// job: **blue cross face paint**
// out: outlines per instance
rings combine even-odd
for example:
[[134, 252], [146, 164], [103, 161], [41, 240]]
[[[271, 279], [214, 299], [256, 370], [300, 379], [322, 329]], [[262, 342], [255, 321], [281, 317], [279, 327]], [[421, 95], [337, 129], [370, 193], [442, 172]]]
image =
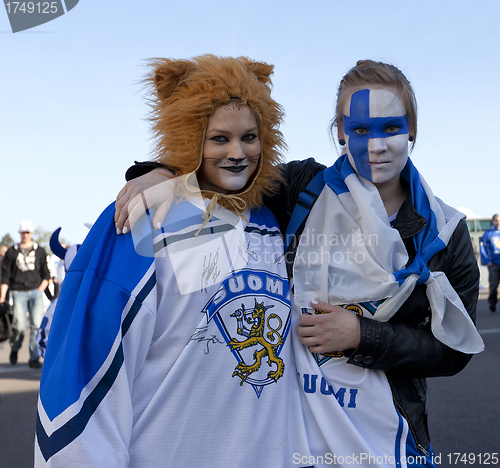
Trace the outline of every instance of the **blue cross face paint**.
[[408, 125], [406, 113], [402, 101], [388, 88], [371, 88], [357, 91], [353, 93], [344, 110], [344, 132], [349, 160], [352, 166], [359, 175], [376, 184], [385, 183], [398, 176], [406, 164], [408, 157]]

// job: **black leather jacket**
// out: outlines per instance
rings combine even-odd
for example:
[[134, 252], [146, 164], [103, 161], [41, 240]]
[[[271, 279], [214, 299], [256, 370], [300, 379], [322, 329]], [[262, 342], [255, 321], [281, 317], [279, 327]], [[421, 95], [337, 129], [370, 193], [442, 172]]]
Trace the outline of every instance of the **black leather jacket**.
[[[359, 316], [361, 327], [361, 340], [357, 349], [347, 352], [348, 364], [385, 371], [397, 408], [407, 421], [421, 453], [426, 453], [430, 446], [426, 407], [426, 377], [452, 375], [462, 371], [472, 356], [454, 350], [439, 342], [432, 334], [429, 321], [430, 309], [424, 285], [418, 285], [396, 314], [387, 322], [380, 322]], [[479, 289], [479, 271], [466, 223], [463, 219], [457, 227], [446, 248], [434, 256], [428, 263], [430, 271], [443, 271], [458, 294], [474, 323]], [[302, 161], [294, 161], [283, 166], [284, 180], [277, 195], [265, 200], [265, 205], [273, 211], [284, 234], [299, 194], [318, 171], [325, 167], [312, 159]], [[394, 226], [399, 232], [405, 244], [411, 263], [415, 254], [413, 238], [425, 225], [426, 220], [418, 214], [408, 198], [400, 208]]]
[[[360, 317], [361, 337], [359, 347], [346, 353], [349, 364], [371, 369], [385, 370], [397, 408], [407, 421], [421, 453], [428, 452], [430, 445], [426, 407], [426, 377], [454, 375], [465, 367], [472, 356], [455, 351], [438, 341], [432, 334], [429, 321], [430, 311], [424, 285], [417, 285], [408, 299], [387, 323]], [[431, 271], [443, 271], [458, 294], [474, 323], [479, 289], [479, 271], [466, 223], [463, 219], [458, 225], [446, 248], [434, 256], [427, 264]], [[283, 179], [275, 196], [265, 198], [264, 203], [274, 214], [278, 221], [281, 231], [285, 232], [298, 197], [316, 173], [326, 167], [311, 158], [303, 161], [293, 161], [283, 166]], [[399, 210], [394, 226], [399, 232], [405, 244], [411, 263], [415, 254], [413, 238], [425, 225], [426, 220], [417, 213], [408, 198]], [[157, 163], [143, 162], [131, 167], [127, 173], [127, 181], [157, 168]], [[287, 260], [294, 257], [286, 256]]]

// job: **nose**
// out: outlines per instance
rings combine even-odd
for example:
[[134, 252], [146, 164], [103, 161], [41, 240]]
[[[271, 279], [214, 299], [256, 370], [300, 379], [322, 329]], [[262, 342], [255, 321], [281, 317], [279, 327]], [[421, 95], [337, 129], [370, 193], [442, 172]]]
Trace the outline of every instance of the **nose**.
[[228, 160], [230, 161], [239, 163], [246, 159], [246, 155], [240, 143], [239, 142], [235, 142], [230, 148], [228, 154]]
[[379, 154], [387, 150], [387, 145], [385, 139], [386, 138], [373, 138], [368, 141], [368, 149], [369, 153]]
[[244, 161], [245, 158], [244, 157], [238, 158], [233, 157], [229, 157], [228, 160], [233, 162], [237, 162], [238, 163]]

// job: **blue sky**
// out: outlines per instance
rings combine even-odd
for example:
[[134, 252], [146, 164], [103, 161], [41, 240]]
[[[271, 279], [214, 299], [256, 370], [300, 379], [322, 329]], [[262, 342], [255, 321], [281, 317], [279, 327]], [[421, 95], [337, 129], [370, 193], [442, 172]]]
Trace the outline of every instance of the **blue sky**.
[[339, 80], [359, 59], [368, 58], [395, 63], [414, 85], [419, 107], [419, 132], [412, 159], [437, 196], [452, 206], [469, 208], [475, 215], [488, 216], [500, 210], [500, 198], [496, 197], [499, 162], [496, 151], [499, 99], [500, 2], [496, 0], [423, 0], [415, 1], [331, 0], [261, 0], [246, 2], [231, 0], [136, 1], [110, 0], [81, 0], [73, 10], [55, 20], [28, 31], [12, 34], [5, 10], [0, 8], [0, 102], [1, 200], [0, 237], [8, 232], [17, 240], [17, 228], [22, 218], [31, 218], [35, 225], [50, 231], [62, 226], [61, 236], [73, 243], [81, 242], [87, 233], [84, 222], [93, 222], [123, 186], [125, 169], [136, 160], [148, 159], [152, 147], [146, 115], [148, 110], [139, 82], [145, 73], [144, 59], [155, 57], [186, 58], [206, 53], [220, 55], [245, 56], [275, 64], [273, 97], [285, 107], [286, 115], [282, 129], [288, 144], [287, 160], [311, 157], [330, 165], [338, 155], [327, 134]]

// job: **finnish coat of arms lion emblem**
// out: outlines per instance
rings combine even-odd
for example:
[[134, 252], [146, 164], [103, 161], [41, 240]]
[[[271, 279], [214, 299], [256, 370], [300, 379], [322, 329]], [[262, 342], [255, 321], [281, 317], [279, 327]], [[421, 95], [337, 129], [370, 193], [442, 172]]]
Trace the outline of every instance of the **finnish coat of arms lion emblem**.
[[[283, 344], [283, 339], [279, 332], [283, 325], [279, 315], [271, 313], [266, 317], [266, 311], [274, 306], [265, 307], [264, 302], [260, 303], [255, 298], [255, 304], [251, 312], [246, 310], [244, 304], [230, 316], [237, 319], [238, 326], [237, 331], [239, 335], [247, 337], [242, 342], [234, 338], [229, 341], [228, 346], [233, 350], [240, 350], [251, 347], [257, 347], [253, 354], [254, 363], [248, 364], [241, 362], [236, 366], [233, 376], [237, 376], [241, 378], [241, 386], [249, 376], [260, 369], [262, 364], [262, 360], [267, 356], [267, 364], [274, 368], [267, 373], [268, 378], [276, 381], [283, 375], [285, 366], [283, 361], [277, 354], [276, 349]], [[266, 327], [269, 330], [264, 337]], [[247, 325], [252, 325], [249, 329]], [[275, 364], [275, 370], [273, 364]]]

